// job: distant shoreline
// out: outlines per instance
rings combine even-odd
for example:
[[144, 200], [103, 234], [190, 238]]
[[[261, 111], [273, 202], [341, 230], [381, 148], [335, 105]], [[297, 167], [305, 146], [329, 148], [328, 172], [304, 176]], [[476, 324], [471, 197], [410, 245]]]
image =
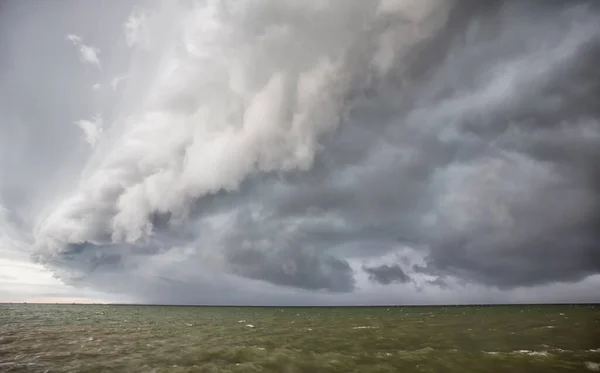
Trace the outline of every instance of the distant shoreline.
[[72, 306], [109, 306], [132, 307], [187, 307], [210, 308], [415, 308], [419, 307], [422, 308], [429, 307], [433, 308], [476, 307], [511, 307], [534, 306], [599, 306], [600, 302], [594, 303], [584, 302], [586, 303], [527, 303], [483, 304], [441, 304], [437, 305], [419, 304], [395, 305], [214, 305], [208, 304], [204, 305], [200, 304], [164, 304], [108, 303], [55, 303], [47, 302], [43, 303], [31, 302], [0, 302], [0, 305], [49, 305]]

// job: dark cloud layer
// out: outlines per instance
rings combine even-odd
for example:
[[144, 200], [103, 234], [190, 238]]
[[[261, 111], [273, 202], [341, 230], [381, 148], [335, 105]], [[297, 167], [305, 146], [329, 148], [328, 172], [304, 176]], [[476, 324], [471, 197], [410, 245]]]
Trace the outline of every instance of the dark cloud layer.
[[[561, 281], [577, 281], [599, 270], [598, 182], [599, 122], [596, 101], [600, 92], [598, 15], [590, 3], [571, 4], [568, 8], [538, 3], [523, 5], [506, 2], [497, 12], [482, 14], [468, 20], [450, 43], [443, 59], [430, 68], [430, 74], [411, 84], [411, 91], [387, 87], [385, 93], [393, 103], [369, 111], [362, 122], [343, 127], [334, 142], [354, 138], [355, 151], [367, 153], [352, 165], [342, 165], [349, 158], [328, 154], [329, 159], [344, 166], [333, 169], [326, 179], [293, 191], [284, 200], [284, 210], [301, 214], [303, 206], [318, 206], [347, 220], [347, 230], [328, 232], [337, 236], [337, 244], [364, 239], [363, 250], [393, 249], [396, 236], [416, 247], [426, 247], [426, 265], [414, 267], [421, 273], [450, 275], [479, 283], [502, 287], [525, 286]], [[383, 127], [371, 131], [364, 129], [383, 116]], [[341, 186], [336, 184], [351, 168], [354, 175]], [[406, 110], [401, 103], [407, 100], [411, 103]]]
[[363, 266], [364, 271], [369, 274], [369, 278], [370, 280], [383, 285], [387, 285], [393, 283], [405, 283], [410, 281], [411, 279], [398, 264], [393, 265], [383, 265], [375, 267], [371, 267]]
[[[370, 40], [381, 36], [411, 15], [400, 10], [381, 20], [374, 6], [352, 1], [342, 13], [342, 3], [333, 1], [329, 10], [294, 13], [290, 4], [269, 8], [257, 18], [243, 17], [241, 29], [230, 32], [255, 32], [264, 22], [276, 25], [251, 36], [264, 41], [272, 30], [274, 43], [260, 46], [265, 55], [253, 60], [257, 74], [243, 82], [248, 87], [269, 75], [288, 68], [295, 73], [315, 64], [337, 44], [350, 46], [339, 51], [349, 59], [336, 73], [331, 86], [345, 86], [339, 110], [339, 125], [324, 130], [288, 125], [251, 137], [253, 146], [233, 137], [220, 140], [230, 127], [199, 134], [181, 131], [181, 145], [177, 130], [161, 132], [164, 139], [151, 137], [153, 128], [134, 140], [153, 144], [138, 153], [110, 155], [110, 142], [94, 154], [92, 163], [104, 165], [103, 173], [75, 188], [84, 191], [62, 205], [37, 227], [36, 258], [69, 283], [90, 285], [106, 291], [123, 291], [147, 300], [168, 302], [261, 303], [290, 303], [308, 301], [310, 294], [359, 292], [370, 285], [427, 286], [442, 291], [469, 284], [506, 290], [582, 280], [600, 271], [600, 78], [600, 7], [593, 1], [481, 1], [431, 2], [437, 8], [449, 7], [441, 25], [427, 30], [426, 37], [396, 48], [403, 40], [392, 38], [393, 54], [383, 74], [373, 72], [375, 60], [362, 61], [379, 49]], [[287, 56], [291, 51], [276, 42], [297, 29], [284, 30], [286, 22], [302, 29], [306, 17], [315, 17], [315, 28], [331, 24], [331, 33], [321, 45], [301, 31], [297, 39], [306, 49], [305, 56]], [[204, 78], [164, 102], [177, 119], [196, 108], [196, 101], [213, 97], [198, 88], [220, 82]], [[331, 94], [302, 106], [283, 109], [300, 112], [315, 123], [331, 106], [318, 106], [338, 96]], [[197, 137], [212, 138], [201, 146], [213, 149], [182, 160], [171, 154], [190, 152]], [[345, 22], [363, 21], [371, 28], [353, 35]], [[199, 165], [192, 175], [210, 174], [204, 181], [181, 172], [195, 160]], [[270, 112], [262, 107], [256, 115], [268, 125]], [[285, 91], [284, 102], [294, 102], [301, 93]], [[305, 166], [304, 155], [314, 151], [314, 159]], [[198, 74], [191, 63], [190, 82]], [[289, 122], [294, 115], [278, 113]], [[362, 275], [372, 284], [358, 283]], [[295, 131], [293, 138], [278, 135]]]

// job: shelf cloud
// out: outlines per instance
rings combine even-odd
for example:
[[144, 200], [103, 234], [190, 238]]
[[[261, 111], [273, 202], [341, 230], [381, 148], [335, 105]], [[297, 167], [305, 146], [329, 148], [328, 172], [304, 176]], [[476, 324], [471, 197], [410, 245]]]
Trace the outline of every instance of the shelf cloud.
[[[127, 296], [142, 302], [190, 303], [329, 304], [523, 300], [522, 289], [545, 289], [530, 301], [566, 300], [564, 287], [578, 288], [576, 301], [598, 300], [589, 281], [599, 281], [600, 267], [600, 9], [594, 1], [474, 1], [447, 0], [207, 1], [187, 2], [161, 1], [56, 7], [57, 18], [46, 17], [41, 4], [7, 5], [8, 13], [31, 7], [27, 20], [43, 28], [59, 27], [49, 35], [35, 36], [9, 24], [0, 41], [8, 52], [0, 61], [0, 119], [0, 212], [0, 237], [5, 237], [0, 253], [24, 251], [68, 286]], [[55, 58], [14, 66], [28, 53], [54, 48]], [[78, 64], [71, 51], [77, 46], [81, 60], [99, 68], [92, 71]]]

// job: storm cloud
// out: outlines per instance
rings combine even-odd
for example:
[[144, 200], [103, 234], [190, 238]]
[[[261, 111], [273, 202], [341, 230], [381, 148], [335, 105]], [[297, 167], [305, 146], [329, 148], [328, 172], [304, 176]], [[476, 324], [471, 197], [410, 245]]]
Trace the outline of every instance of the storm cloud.
[[369, 278], [370, 280], [383, 285], [387, 285], [395, 282], [402, 283], [410, 282], [410, 278], [399, 265], [395, 264], [396, 265], [383, 265], [376, 267], [363, 267], [364, 271], [369, 274]]
[[[178, 303], [325, 304], [427, 302], [467, 301], [466, 292], [492, 290], [499, 300], [523, 299], [522, 289], [545, 289], [542, 301], [564, 298], [566, 285], [582, 290], [577, 300], [597, 300], [588, 283], [600, 273], [600, 40], [600, 8], [595, 1], [511, 1], [385, 0], [141, 2], [73, 10], [64, 5], [53, 11], [68, 21], [44, 42], [62, 54], [43, 65], [16, 65], [42, 41], [21, 33], [17, 25], [7, 29], [0, 40], [12, 52], [0, 58], [0, 97], [11, 97], [8, 105], [0, 105], [0, 201], [3, 205], [4, 252], [23, 250], [68, 285], [130, 295], [139, 301]], [[14, 1], [3, 7], [31, 22], [49, 27], [58, 21], [43, 17], [39, 4], [19, 5]], [[95, 18], [116, 28], [91, 27], [82, 20]], [[66, 93], [62, 98], [51, 94], [59, 88]], [[23, 94], [10, 96], [11, 89]]]

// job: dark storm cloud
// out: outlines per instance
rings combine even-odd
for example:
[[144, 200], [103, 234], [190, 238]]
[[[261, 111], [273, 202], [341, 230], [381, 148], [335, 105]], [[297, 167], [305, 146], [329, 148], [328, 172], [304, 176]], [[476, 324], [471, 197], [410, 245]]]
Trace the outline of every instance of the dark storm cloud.
[[[51, 228], [36, 257], [69, 283], [92, 285], [107, 291], [122, 291], [151, 302], [274, 303], [309, 303], [313, 294], [354, 292], [370, 299], [356, 282], [363, 271], [372, 283], [391, 286], [412, 283], [441, 292], [460, 286], [487, 286], [517, 291], [519, 287], [578, 281], [600, 272], [600, 68], [600, 10], [594, 1], [489, 1], [459, 1], [454, 5], [444, 26], [393, 59], [390, 71], [347, 90], [347, 112], [338, 128], [322, 136], [312, 167], [268, 167], [236, 175], [248, 157], [268, 165], [284, 155], [285, 141], [271, 143], [274, 154], [262, 148], [259, 156], [224, 157], [222, 164], [201, 151], [196, 158], [159, 163], [157, 178], [174, 174], [194, 160], [200, 163], [194, 174], [209, 174], [205, 195], [197, 192], [176, 177], [147, 185], [139, 180], [145, 166], [159, 156], [138, 163], [138, 152], [113, 161], [122, 168], [99, 175], [97, 188], [60, 210], [48, 224]], [[187, 111], [198, 95], [186, 96], [167, 102], [178, 113]], [[168, 156], [167, 132], [145, 151]], [[401, 252], [406, 256], [383, 264], [379, 259]], [[280, 68], [290, 57], [278, 52], [275, 67]], [[231, 153], [248, 151], [243, 142], [231, 149]], [[374, 11], [364, 3], [353, 2], [354, 8]], [[135, 189], [154, 196], [157, 202], [145, 195], [125, 192]], [[187, 143], [176, 152], [186, 152]], [[391, 16], [390, 24], [401, 21]], [[378, 264], [364, 264], [374, 258]]]
[[315, 290], [348, 291], [352, 290], [354, 281], [352, 270], [346, 261], [331, 257], [320, 257], [315, 255], [311, 256], [300, 250], [290, 250], [284, 253], [268, 254], [259, 250], [246, 249], [233, 252], [229, 260], [233, 268], [233, 273], [246, 277], [267, 281], [275, 284]]
[[469, 281], [507, 288], [565, 281], [576, 281], [600, 271], [599, 179], [600, 137], [599, 108], [594, 104], [600, 96], [600, 35], [598, 9], [589, 2], [570, 3], [566, 8], [553, 4], [508, 2], [493, 12], [484, 12], [466, 20], [446, 46], [444, 57], [430, 66], [407, 91], [388, 82], [383, 91], [387, 97], [370, 99], [355, 108], [351, 118], [326, 145], [326, 150], [316, 171], [289, 182], [283, 193], [275, 197], [277, 212], [286, 216], [305, 216], [309, 209], [334, 216], [344, 224], [324, 225], [310, 232], [317, 244], [326, 242], [328, 247], [343, 246], [362, 241], [362, 255], [377, 255], [395, 248], [399, 240], [427, 253], [426, 265], [417, 272], [435, 275], [452, 275]]
[[[479, 48], [488, 56], [501, 60], [514, 53], [540, 48], [531, 61], [506, 62], [501, 68], [515, 69], [514, 81], [507, 80], [506, 93], [510, 95], [487, 106], [477, 107], [478, 96], [471, 98], [475, 110], [469, 109], [447, 119], [455, 122], [453, 137], [455, 159], [464, 154], [466, 162], [456, 162], [441, 173], [445, 182], [450, 184], [449, 216], [434, 223], [427, 268], [430, 273], [446, 273], [485, 284], [506, 287], [564, 281], [577, 281], [600, 270], [599, 189], [598, 156], [600, 152], [600, 128], [598, 107], [594, 103], [600, 96], [600, 42], [597, 23], [579, 28], [576, 22], [591, 17], [598, 19], [598, 9], [579, 5], [568, 8], [523, 6], [515, 16], [508, 7], [506, 20], [500, 22], [506, 36], [521, 34], [520, 42], [484, 37], [478, 43], [489, 43]], [[465, 62], [465, 69], [475, 76], [482, 67]], [[453, 213], [464, 209], [463, 216]], [[527, 24], [534, 16], [533, 26]], [[465, 225], [455, 219], [464, 219]]]
[[274, 284], [315, 290], [344, 291], [351, 291], [354, 286], [353, 271], [345, 260], [330, 256], [324, 249], [313, 246], [311, 237], [305, 233], [297, 231], [294, 225], [284, 226], [264, 216], [254, 216], [249, 212], [238, 214], [225, 239], [221, 244], [224, 248], [225, 258], [229, 263], [231, 271], [235, 274], [250, 278], [267, 281]]
[[431, 280], [427, 281], [427, 284], [436, 286], [442, 289], [448, 289], [449, 287], [449, 286], [444, 279], [438, 277], [434, 280]]
[[393, 283], [408, 283], [411, 279], [398, 264], [394, 265], [384, 265], [372, 267], [363, 266], [364, 271], [369, 274], [369, 279], [374, 282], [384, 285], [387, 285]]

